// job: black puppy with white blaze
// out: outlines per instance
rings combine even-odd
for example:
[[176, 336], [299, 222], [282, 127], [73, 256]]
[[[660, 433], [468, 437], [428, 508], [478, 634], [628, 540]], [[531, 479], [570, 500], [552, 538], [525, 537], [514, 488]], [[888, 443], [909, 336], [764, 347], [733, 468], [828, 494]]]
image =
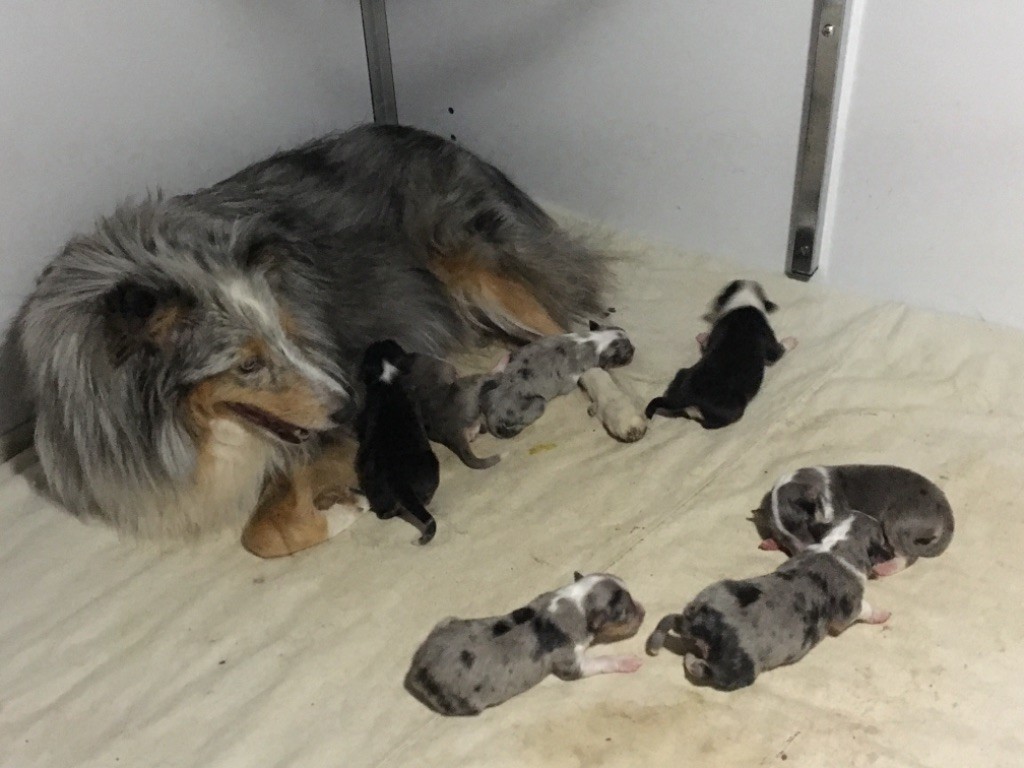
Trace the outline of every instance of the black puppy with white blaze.
[[737, 422], [762, 385], [765, 367], [772, 365], [797, 344], [796, 338], [788, 337], [779, 342], [766, 317], [778, 307], [770, 301], [759, 283], [749, 280], [737, 280], [730, 283], [715, 299], [706, 318], [713, 324], [710, 333], [702, 333], [696, 338], [702, 349], [702, 358], [692, 367], [679, 370], [663, 396], [654, 399], [647, 405], [646, 414], [649, 419], [657, 413], [672, 417], [684, 417], [698, 421], [706, 429], [718, 429]]
[[436, 522], [426, 508], [439, 485], [439, 463], [431, 448], [423, 426], [408, 395], [404, 391], [399, 381], [401, 374], [408, 372], [412, 357], [394, 340], [385, 340], [370, 345], [365, 352], [361, 368], [361, 377], [366, 390], [365, 403], [357, 421], [359, 446], [356, 458], [356, 469], [362, 489], [372, 509], [381, 520], [393, 517], [404, 508], [421, 532], [420, 544], [427, 544], [436, 534]]
[[526, 605], [507, 614], [477, 619], [448, 618], [438, 623], [416, 651], [405, 680], [406, 689], [429, 708], [443, 715], [476, 715], [536, 686], [551, 673], [564, 680], [574, 680], [598, 674], [636, 672], [642, 660], [634, 656], [587, 656], [583, 653], [592, 643], [606, 643], [633, 637], [644, 619], [644, 608], [632, 598], [624, 583], [614, 575], [598, 573], [585, 576], [577, 573], [573, 584], [540, 595]]

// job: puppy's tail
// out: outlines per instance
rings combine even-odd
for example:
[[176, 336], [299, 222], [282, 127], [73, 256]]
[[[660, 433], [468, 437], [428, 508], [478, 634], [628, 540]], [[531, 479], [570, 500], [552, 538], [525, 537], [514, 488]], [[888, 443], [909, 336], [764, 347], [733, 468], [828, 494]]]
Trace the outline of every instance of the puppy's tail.
[[680, 614], [668, 614], [661, 620], [647, 640], [645, 648], [648, 655], [652, 656], [656, 656], [663, 646], [668, 633], [677, 626], [677, 623], [680, 618]]
[[396, 485], [395, 490], [399, 501], [407, 514], [413, 519], [409, 521], [422, 532], [418, 544], [424, 545], [430, 542], [436, 533], [436, 521], [409, 486], [404, 483]]
[[686, 418], [691, 419], [695, 417], [688, 410], [694, 406], [688, 406], [678, 407], [666, 397], [659, 397], [650, 401], [645, 411], [646, 418], [650, 419], [656, 414], [674, 418]]
[[473, 469], [487, 469], [492, 467], [501, 461], [501, 456], [495, 455], [484, 458], [477, 457], [467, 445], [458, 445], [453, 448], [453, 451], [465, 465]]

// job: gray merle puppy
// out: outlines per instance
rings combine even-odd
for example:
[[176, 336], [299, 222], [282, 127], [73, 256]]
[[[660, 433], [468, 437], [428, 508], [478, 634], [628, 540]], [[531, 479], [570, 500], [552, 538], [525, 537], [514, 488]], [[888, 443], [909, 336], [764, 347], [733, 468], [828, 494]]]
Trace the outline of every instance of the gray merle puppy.
[[881, 523], [887, 542], [893, 553], [892, 559], [874, 566], [874, 575], [887, 576], [906, 568], [919, 557], [934, 557], [947, 550], [954, 532], [954, 519], [951, 507], [943, 491], [927, 478], [909, 469], [890, 465], [850, 465], [806, 467], [781, 477], [763, 501], [760, 511], [761, 525], [768, 535], [759, 547], [769, 550], [783, 548], [791, 552], [798, 552], [821, 537], [823, 531], [833, 526], [855, 509], [873, 517]]
[[594, 368], [610, 368], [626, 365], [632, 360], [635, 349], [622, 328], [599, 325], [591, 320], [589, 333], [570, 333], [542, 338], [513, 352], [504, 370], [492, 375], [482, 384], [480, 402], [484, 425], [488, 432], [499, 438], [512, 438], [542, 416], [548, 401], [574, 391], [583, 373]]
[[454, 365], [434, 356], [418, 354], [413, 356], [408, 372], [401, 379], [417, 409], [429, 439], [444, 445], [457, 455], [466, 466], [476, 469], [490, 468], [500, 461], [499, 455], [480, 459], [473, 453], [469, 444], [479, 434], [482, 424], [480, 401], [480, 389], [485, 380], [484, 373], [460, 377]]
[[875, 624], [885, 623], [891, 614], [874, 608], [864, 599], [866, 577], [885, 545], [880, 523], [868, 516], [855, 511], [827, 534], [823, 540], [790, 559], [771, 574], [745, 580], [723, 580], [704, 589], [678, 614], [670, 614], [661, 620], [647, 642], [647, 653], [656, 655], [673, 629], [687, 646], [683, 664], [692, 681], [729, 692], [752, 684], [759, 673], [800, 660], [830, 632], [839, 633], [858, 620]]
[[573, 584], [539, 596], [530, 603], [505, 615], [476, 619], [447, 618], [438, 624], [416, 651], [405, 681], [406, 689], [429, 708], [443, 715], [475, 715], [534, 687], [551, 673], [564, 680], [574, 680], [598, 674], [636, 672], [642, 660], [634, 656], [584, 656], [584, 652], [591, 644], [611, 642], [635, 636], [644, 618], [644, 608], [632, 598], [624, 583], [615, 576], [600, 573], [583, 576], [577, 573]]

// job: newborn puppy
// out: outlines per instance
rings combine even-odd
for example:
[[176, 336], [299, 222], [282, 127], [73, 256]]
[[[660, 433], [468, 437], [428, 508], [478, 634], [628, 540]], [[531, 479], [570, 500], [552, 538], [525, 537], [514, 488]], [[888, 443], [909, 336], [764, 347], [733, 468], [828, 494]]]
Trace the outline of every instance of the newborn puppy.
[[767, 319], [767, 314], [776, 310], [777, 306], [768, 300], [761, 285], [751, 280], [737, 280], [732, 282], [717, 296], [707, 317], [712, 324], [710, 333], [697, 336], [702, 349], [702, 358], [692, 367], [679, 370], [662, 397], [655, 398], [647, 405], [646, 416], [650, 418], [657, 413], [672, 417], [685, 417], [698, 421], [706, 429], [718, 429], [737, 422], [761, 387], [765, 367], [778, 361], [786, 351], [796, 346], [796, 340], [791, 337], [778, 341]]
[[729, 692], [752, 684], [759, 673], [800, 660], [831, 631], [837, 634], [858, 620], [879, 625], [889, 619], [889, 612], [872, 608], [864, 598], [865, 582], [883, 538], [880, 524], [869, 516], [854, 512], [833, 529], [820, 544], [812, 545], [768, 575], [740, 581], [724, 580], [706, 588], [678, 614], [671, 614], [662, 619], [647, 641], [647, 653], [655, 656], [663, 645], [667, 634], [673, 629], [689, 648], [684, 656], [684, 666], [692, 681]]
[[530, 689], [552, 673], [563, 680], [574, 680], [598, 674], [637, 671], [642, 661], [634, 656], [584, 656], [584, 651], [593, 643], [611, 642], [635, 636], [644, 618], [644, 608], [632, 598], [624, 583], [615, 576], [600, 573], [583, 576], [577, 573], [575, 583], [552, 592], [544, 593], [526, 605], [504, 615], [478, 619], [448, 618], [437, 624], [415, 653], [404, 683], [409, 692], [429, 708], [443, 715], [475, 715]]
[[946, 551], [954, 532], [954, 520], [951, 507], [944, 493], [934, 483], [912, 470], [890, 465], [840, 465], [802, 468], [779, 479], [762, 504], [762, 519], [771, 537], [762, 542], [761, 549], [785, 548], [791, 552], [798, 552], [821, 537], [823, 530], [833, 526], [855, 508], [879, 521], [895, 557], [873, 569], [877, 576], [887, 576], [904, 569], [919, 557], [934, 557]]
[[454, 366], [445, 361], [428, 355], [417, 354], [411, 356], [412, 362], [402, 381], [422, 420], [427, 436], [431, 441], [445, 445], [468, 466], [475, 469], [486, 469], [501, 461], [498, 455], [480, 459], [472, 451], [469, 444], [477, 435], [481, 429], [480, 390], [485, 375], [473, 375], [460, 378]]
[[499, 438], [511, 438], [538, 419], [544, 412], [547, 402], [556, 397], [574, 391], [583, 373], [593, 368], [610, 368], [628, 364], [634, 356], [634, 347], [621, 328], [601, 326], [591, 321], [589, 333], [571, 333], [544, 337], [514, 351], [504, 369], [489, 376], [481, 386], [480, 402], [484, 425], [488, 432]]
[[370, 505], [380, 519], [389, 519], [405, 509], [421, 532], [420, 544], [427, 544], [436, 534], [436, 522], [424, 506], [431, 501], [439, 483], [439, 465], [411, 401], [401, 386], [400, 375], [409, 368], [411, 357], [393, 339], [373, 343], [365, 352], [360, 372], [366, 390], [364, 406], [356, 422], [359, 445], [356, 457], [356, 469], [362, 490]]

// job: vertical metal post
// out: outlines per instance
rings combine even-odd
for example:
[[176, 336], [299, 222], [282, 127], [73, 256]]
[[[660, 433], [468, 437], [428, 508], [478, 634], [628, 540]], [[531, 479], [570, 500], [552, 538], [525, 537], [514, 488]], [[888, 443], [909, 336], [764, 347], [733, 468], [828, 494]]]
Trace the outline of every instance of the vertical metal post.
[[379, 124], [396, 124], [398, 120], [385, 0], [360, 0], [374, 121]]
[[797, 279], [808, 280], [817, 269], [818, 261], [816, 238], [831, 126], [841, 39], [846, 15], [846, 0], [815, 0], [808, 57], [801, 130], [786, 263], [786, 274]]

